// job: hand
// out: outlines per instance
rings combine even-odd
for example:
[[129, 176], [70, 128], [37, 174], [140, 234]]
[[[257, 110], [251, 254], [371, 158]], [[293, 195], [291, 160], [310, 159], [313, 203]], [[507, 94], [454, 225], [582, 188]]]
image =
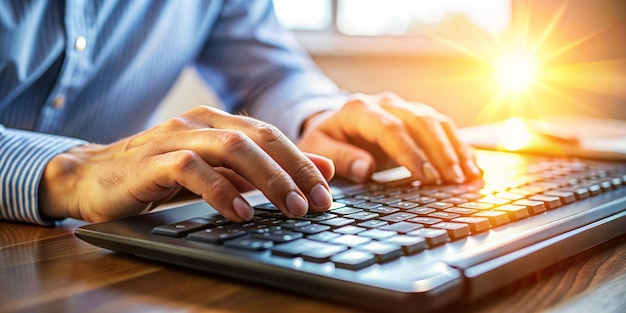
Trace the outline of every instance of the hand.
[[285, 214], [290, 217], [303, 216], [309, 207], [314, 211], [323, 211], [329, 208], [332, 200], [327, 182], [334, 174], [333, 163], [324, 157], [304, 154], [275, 127], [248, 117], [231, 115], [211, 107], [197, 107], [154, 128], [108, 145], [91, 144], [74, 148], [52, 159], [44, 171], [39, 192], [41, 213], [52, 218], [72, 217], [92, 222], [97, 222], [140, 213], [148, 203], [167, 201], [184, 188], [201, 197], [229, 220], [238, 222], [252, 218], [253, 210], [239, 192], [248, 182], [257, 188]]
[[455, 126], [451, 119], [429, 106], [418, 103], [408, 103], [393, 94], [386, 93], [373, 96], [355, 95], [343, 106], [339, 110], [322, 112], [312, 116], [304, 123], [301, 137], [297, 144], [302, 150], [325, 156], [334, 161], [338, 175], [356, 182], [367, 182], [374, 171], [401, 165], [406, 167], [412, 174], [412, 179], [417, 179], [426, 184], [451, 183], [459, 183], [482, 176], [482, 172], [477, 165], [472, 148], [460, 139]]

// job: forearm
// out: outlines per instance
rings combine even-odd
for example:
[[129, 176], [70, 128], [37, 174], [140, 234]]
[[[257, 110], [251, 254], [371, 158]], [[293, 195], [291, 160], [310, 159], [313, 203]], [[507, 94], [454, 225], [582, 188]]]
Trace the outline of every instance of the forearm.
[[53, 220], [41, 215], [39, 211], [40, 205], [38, 194], [42, 175], [49, 161], [55, 156], [73, 147], [84, 144], [84, 141], [70, 138], [5, 128], [0, 124], [0, 219], [26, 222], [44, 225], [51, 225]]

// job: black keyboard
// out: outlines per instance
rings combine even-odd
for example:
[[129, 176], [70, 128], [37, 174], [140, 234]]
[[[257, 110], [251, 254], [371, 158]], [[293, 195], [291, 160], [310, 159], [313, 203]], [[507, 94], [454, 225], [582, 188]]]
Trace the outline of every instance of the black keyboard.
[[[464, 239], [500, 229], [510, 229], [521, 223], [520, 229], [528, 229], [546, 222], [546, 218], [537, 218], [549, 212], [555, 212], [573, 203], [626, 187], [626, 165], [572, 160], [541, 159], [532, 164], [524, 164], [521, 171], [513, 172], [501, 181], [476, 181], [460, 185], [424, 186], [410, 184], [402, 186], [363, 185], [337, 190], [331, 210], [320, 214], [309, 214], [297, 219], [287, 218], [270, 203], [256, 205], [254, 219], [244, 223], [232, 223], [216, 213], [153, 227], [152, 234], [160, 235], [245, 251], [268, 251], [275, 258], [297, 259], [307, 262], [330, 264], [337, 268], [357, 271], [376, 264], [384, 264], [405, 257], [413, 256]], [[535, 218], [534, 222], [526, 222]]]

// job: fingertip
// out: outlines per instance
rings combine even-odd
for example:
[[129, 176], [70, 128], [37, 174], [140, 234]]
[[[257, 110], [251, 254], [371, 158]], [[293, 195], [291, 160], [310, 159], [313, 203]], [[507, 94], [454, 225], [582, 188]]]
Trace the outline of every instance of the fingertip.
[[287, 195], [285, 202], [290, 217], [298, 217], [302, 216], [306, 214], [308, 210], [308, 203], [304, 198], [294, 191], [290, 191]]
[[233, 201], [233, 208], [235, 212], [242, 220], [247, 221], [251, 220], [252, 219], [254, 215], [254, 211], [253, 209], [246, 201], [239, 197], [235, 197]]
[[359, 158], [354, 160], [350, 163], [349, 174], [350, 179], [356, 182], [361, 183], [367, 181], [371, 175], [373, 170], [373, 166], [370, 161], [366, 159]]
[[314, 211], [321, 212], [325, 211], [331, 207], [332, 201], [332, 197], [330, 191], [326, 187], [321, 184], [319, 184], [312, 188], [310, 193], [311, 201], [314, 206], [311, 207]]

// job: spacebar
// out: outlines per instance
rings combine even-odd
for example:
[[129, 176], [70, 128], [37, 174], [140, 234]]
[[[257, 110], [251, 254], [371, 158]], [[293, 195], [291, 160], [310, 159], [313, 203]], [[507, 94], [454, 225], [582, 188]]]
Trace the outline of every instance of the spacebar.
[[[597, 215], [592, 214], [580, 216], [574, 216], [549, 224], [547, 229], [537, 229], [530, 233], [524, 233], [522, 238], [514, 239], [505, 243], [508, 253], [502, 253], [502, 242], [496, 246], [484, 248], [456, 259], [452, 258], [443, 261], [449, 265], [461, 270], [466, 279], [467, 292], [470, 298], [476, 298], [493, 291], [501, 286], [515, 281], [536, 271], [624, 233], [623, 226], [626, 222], [626, 211], [616, 214], [607, 214], [605, 218], [597, 220]], [[618, 212], [623, 210], [623, 206], [613, 206], [612, 209]], [[565, 232], [559, 232], [564, 225], [573, 230]], [[591, 216], [597, 221], [588, 222], [584, 221]], [[579, 227], [571, 227], [575, 224], [583, 225]], [[495, 280], [499, 284], [493, 284]], [[542, 240], [537, 240], [540, 236]]]

